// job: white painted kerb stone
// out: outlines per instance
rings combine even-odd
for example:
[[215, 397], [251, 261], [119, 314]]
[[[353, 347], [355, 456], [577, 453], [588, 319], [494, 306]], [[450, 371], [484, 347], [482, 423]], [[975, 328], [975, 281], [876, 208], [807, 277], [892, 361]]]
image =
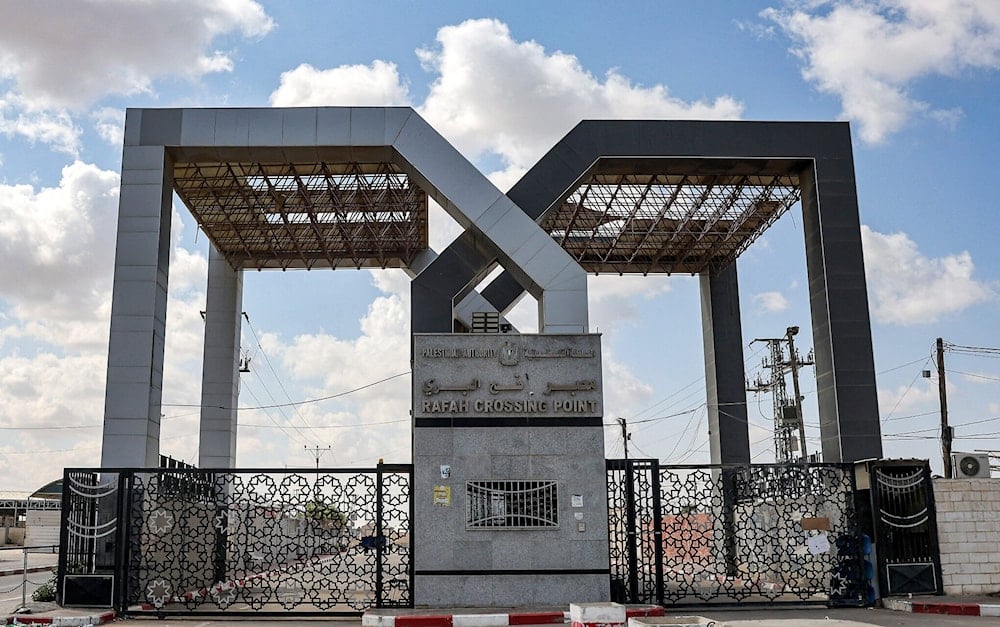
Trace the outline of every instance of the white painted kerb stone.
[[613, 603], [584, 603], [570, 605], [570, 616], [572, 627], [614, 627], [619, 626], [624, 627], [626, 620], [626, 609], [624, 605]]
[[713, 625], [719, 625], [723, 624], [701, 616], [685, 615], [680, 616], [640, 617], [628, 618], [628, 627], [693, 627]]

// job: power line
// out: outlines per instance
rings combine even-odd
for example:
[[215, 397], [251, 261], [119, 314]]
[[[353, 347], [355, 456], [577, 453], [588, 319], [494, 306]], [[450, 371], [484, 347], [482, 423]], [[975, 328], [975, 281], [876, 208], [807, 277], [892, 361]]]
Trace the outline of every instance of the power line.
[[945, 351], [958, 353], [996, 358], [1000, 358], [1000, 348], [992, 347], [986, 347], [959, 345], [947, 342], [943, 342], [943, 347]]
[[[299, 439], [291, 433], [273, 417], [269, 411], [265, 411], [265, 416], [280, 430], [288, 437], [293, 440]], [[254, 401], [259, 402], [258, 398], [249, 385], [243, 385], [243, 389], [252, 397]], [[309, 442], [303, 439], [299, 441]]]
[[995, 377], [986, 375], [971, 373], [949, 369], [947, 369], [946, 372], [955, 374], [959, 374], [970, 377], [994, 381], [1000, 381], [1000, 377]]
[[[902, 401], [910, 391], [918, 378], [922, 376], [923, 371], [921, 369], [913, 378], [901, 396], [897, 398], [896, 402], [890, 412], [879, 422], [884, 422], [888, 421], [894, 412], [899, 406]], [[928, 356], [924, 361], [924, 366], [932, 359]]]
[[884, 374], [898, 370], [916, 363], [925, 362], [929, 360], [929, 357], [922, 357], [912, 361], [884, 370], [877, 372], [878, 375]]
[[882, 420], [883, 423], [888, 422], [901, 420], [913, 418], [939, 414], [939, 411], [931, 411], [908, 415], [893, 417], [895, 418], [887, 418]]
[[[405, 422], [410, 422], [409, 418], [400, 419], [376, 422], [370, 422], [352, 425], [333, 425], [301, 427], [315, 430], [330, 429], [362, 428], [376, 425], [395, 424]], [[240, 423], [238, 426], [252, 428], [283, 428], [279, 425], [251, 424]]]
[[[288, 427], [295, 430], [305, 442], [309, 440], [302, 435], [299, 427], [291, 423], [291, 420], [285, 412], [283, 407], [275, 405], [273, 408], [277, 410], [281, 417]], [[277, 401], [264, 381], [258, 376], [255, 380], [262, 388], [267, 397], [275, 404]], [[250, 382], [245, 380], [242, 382], [245, 389], [250, 392], [253, 400], [260, 405], [260, 401], [256, 395], [251, 392], [248, 384]], [[273, 420], [270, 415], [268, 411], [268, 417]]]
[[[286, 399], [291, 402], [292, 400], [279, 376], [262, 345], [253, 325], [252, 324], [248, 315], [244, 311], [243, 315], [251, 332], [259, 350], [264, 357], [265, 362], [270, 370]], [[291, 405], [294, 413], [304, 425], [308, 427], [309, 423], [301, 414], [298, 410], [297, 406]], [[265, 385], [265, 389], [270, 397], [270, 394]], [[294, 426], [290, 424], [294, 428], [298, 428]], [[282, 414], [284, 418], [283, 410]]]
[[54, 426], [30, 426], [26, 427], [8, 426], [0, 426], [0, 430], [9, 430], [24, 431], [35, 430], [39, 431], [54, 430], [88, 429], [93, 428], [99, 428], [103, 426], [102, 424], [96, 424], [92, 425], [76, 425]]
[[314, 447], [309, 447], [308, 445], [304, 445], [304, 449], [312, 454], [315, 459], [315, 467], [319, 470], [321, 457], [327, 452], [331, 451], [332, 447], [328, 445], [324, 448], [318, 445]]
[[[404, 376], [409, 375], [410, 371], [398, 373], [370, 383], [342, 392], [322, 397], [287, 403], [268, 405], [262, 405], [246, 407], [238, 407], [238, 411], [248, 411], [272, 409], [274, 408], [301, 405], [321, 402], [334, 399], [367, 389], [394, 379]], [[173, 404], [162, 404], [168, 407], [211, 407], [221, 409], [231, 409], [230, 407], [218, 406], [205, 406], [198, 404], [187, 404], [171, 403]]]
[[[688, 431], [694, 422], [695, 418], [701, 415], [701, 411], [697, 413], [693, 413], [689, 419], [687, 424], [684, 429], [676, 440], [671, 450], [664, 458], [668, 460], [673, 458], [675, 452]], [[697, 437], [700, 430], [700, 426], [696, 426], [693, 432], [692, 438], [684, 452], [677, 454], [680, 456], [690, 453], [694, 447], [694, 442]]]
[[[629, 423], [631, 425], [655, 422], [663, 420], [688, 414], [697, 411], [706, 405], [702, 403], [693, 408], [672, 414], [654, 417], [641, 420], [630, 420]], [[617, 421], [604, 423], [607, 426], [613, 426], [620, 425], [620, 421], [616, 420]]]
[[[1000, 416], [996, 417], [992, 417], [960, 424], [950, 425], [954, 428], [963, 427], [992, 422], [1000, 420]], [[891, 434], [885, 434], [888, 435], [896, 436], [905, 435], [910, 435], [935, 431], [938, 431], [938, 427], [908, 431]]]
[[[24, 451], [0, 451], [0, 456], [27, 455], [74, 452], [99, 449], [103, 446], [99, 444], [97, 445], [76, 447], [76, 448], [65, 449], [43, 450], [35, 449]], [[161, 441], [173, 440], [186, 437], [190, 437], [195, 434], [183, 434], [176, 436], [162, 437]]]

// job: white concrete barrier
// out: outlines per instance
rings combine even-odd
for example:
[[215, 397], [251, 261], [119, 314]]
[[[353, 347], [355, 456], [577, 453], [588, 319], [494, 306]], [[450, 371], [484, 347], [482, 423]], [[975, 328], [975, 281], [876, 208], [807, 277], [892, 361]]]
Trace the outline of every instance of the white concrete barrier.
[[626, 606], [615, 603], [582, 603], [570, 605], [570, 618], [572, 627], [625, 627], [626, 619]]

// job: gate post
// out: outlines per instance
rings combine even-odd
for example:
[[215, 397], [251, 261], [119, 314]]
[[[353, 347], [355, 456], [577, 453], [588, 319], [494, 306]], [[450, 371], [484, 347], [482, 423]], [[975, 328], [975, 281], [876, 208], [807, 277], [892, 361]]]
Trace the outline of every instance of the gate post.
[[229, 515], [228, 496], [225, 481], [220, 485], [216, 473], [212, 473], [207, 476], [207, 481], [211, 489], [211, 494], [214, 504], [215, 518], [217, 522], [214, 527], [213, 568], [213, 584], [225, 581], [228, 576], [228, 570], [227, 566], [228, 556]]
[[722, 465], [720, 475], [722, 484], [724, 544], [724, 559], [727, 576], [736, 576], [738, 572], [735, 524], [735, 512], [738, 494], [736, 487], [736, 480], [744, 466], [737, 467]]
[[662, 515], [660, 485], [659, 459], [651, 459], [651, 484], [653, 507], [652, 513], [655, 569], [656, 603], [664, 604], [664, 589], [663, 564], [664, 550], [662, 535]]
[[636, 513], [634, 479], [634, 461], [626, 458], [625, 466], [626, 531], [627, 553], [629, 567], [628, 578], [628, 602], [636, 602], [638, 595], [637, 552]]
[[69, 533], [68, 526], [71, 509], [70, 496], [71, 492], [70, 473], [69, 468], [64, 468], [61, 500], [60, 523], [60, 544], [56, 584], [57, 604], [62, 605], [63, 601], [63, 584], [67, 569], [69, 546]]
[[376, 505], [375, 538], [376, 569], [375, 576], [375, 607], [383, 607], [383, 544], [385, 536], [383, 530], [383, 501], [384, 497], [383, 488], [383, 461], [380, 459], [377, 465], [376, 474]]
[[130, 538], [128, 516], [130, 509], [131, 498], [132, 472], [123, 471], [118, 474], [118, 485], [116, 509], [118, 522], [115, 537], [116, 544], [114, 562], [114, 569], [113, 602], [117, 611], [122, 612], [127, 609], [127, 585], [129, 552], [128, 543]]

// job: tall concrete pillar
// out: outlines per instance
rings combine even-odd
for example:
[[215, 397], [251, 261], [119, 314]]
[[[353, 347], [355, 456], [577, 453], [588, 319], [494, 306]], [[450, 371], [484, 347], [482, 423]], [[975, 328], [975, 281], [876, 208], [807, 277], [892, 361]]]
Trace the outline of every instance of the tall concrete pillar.
[[130, 113], [126, 122], [126, 140], [123, 153], [115, 267], [113, 289], [101, 465], [105, 467], [152, 467], [158, 464], [171, 219], [172, 164], [163, 146], [139, 146], [134, 135], [139, 126], [138, 116]]
[[800, 172], [800, 180], [804, 238], [811, 308], [822, 452], [824, 462], [850, 462], [882, 456], [871, 330], [854, 170], [849, 134], [845, 131], [840, 140], [840, 150]]
[[199, 468], [231, 468], [235, 466], [237, 424], [237, 408], [239, 392], [239, 369], [243, 281], [242, 270], [234, 270], [223, 255], [210, 245], [202, 379], [201, 416], [199, 434]]
[[700, 275], [702, 321], [705, 361], [707, 402], [710, 437], [711, 463], [750, 463], [750, 450], [747, 414], [743, 347], [736, 261], [718, 273]]

